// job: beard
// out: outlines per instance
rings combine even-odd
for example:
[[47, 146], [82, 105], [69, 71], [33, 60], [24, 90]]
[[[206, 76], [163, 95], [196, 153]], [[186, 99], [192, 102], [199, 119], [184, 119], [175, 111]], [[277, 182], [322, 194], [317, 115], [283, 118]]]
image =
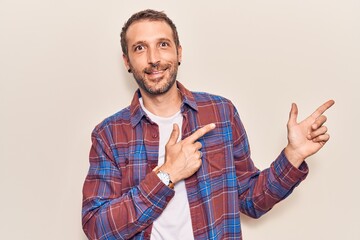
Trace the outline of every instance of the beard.
[[[146, 92], [151, 95], [161, 95], [169, 91], [176, 81], [178, 68], [178, 63], [173, 63], [171, 64], [159, 64], [155, 66], [151, 66], [146, 68], [141, 71], [137, 71], [131, 64], [129, 65], [135, 79], [139, 87]], [[152, 80], [147, 79], [147, 75], [154, 71], [169, 71], [169, 76], [163, 76], [156, 79]], [[153, 82], [156, 82], [155, 86], [152, 85]], [[163, 81], [166, 77], [165, 82]]]

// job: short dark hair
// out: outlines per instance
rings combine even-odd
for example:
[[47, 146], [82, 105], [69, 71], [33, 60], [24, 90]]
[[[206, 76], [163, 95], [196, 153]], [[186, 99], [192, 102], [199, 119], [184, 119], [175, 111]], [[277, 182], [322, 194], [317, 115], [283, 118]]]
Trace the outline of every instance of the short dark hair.
[[122, 50], [124, 55], [128, 56], [128, 51], [126, 35], [128, 28], [135, 22], [143, 20], [158, 21], [164, 21], [171, 27], [173, 34], [174, 41], [177, 48], [180, 44], [180, 43], [177, 30], [175, 25], [171, 19], [167, 17], [167, 15], [163, 12], [158, 11], [150, 9], [148, 9], [136, 13], [131, 16], [125, 23], [122, 29], [120, 36], [121, 40], [121, 44]]

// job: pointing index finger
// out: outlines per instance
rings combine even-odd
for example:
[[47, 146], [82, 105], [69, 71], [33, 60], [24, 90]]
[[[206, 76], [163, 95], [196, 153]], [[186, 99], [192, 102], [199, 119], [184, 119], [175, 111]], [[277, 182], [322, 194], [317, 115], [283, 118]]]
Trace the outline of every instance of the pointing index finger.
[[311, 116], [315, 119], [319, 117], [320, 116], [335, 103], [334, 100], [330, 100], [326, 102], [318, 108], [317, 109]]
[[214, 129], [217, 126], [213, 123], [209, 124], [208, 124], [201, 128], [197, 130], [185, 140], [188, 141], [189, 141], [193, 143], [199, 139], [199, 138], [203, 136], [207, 133]]

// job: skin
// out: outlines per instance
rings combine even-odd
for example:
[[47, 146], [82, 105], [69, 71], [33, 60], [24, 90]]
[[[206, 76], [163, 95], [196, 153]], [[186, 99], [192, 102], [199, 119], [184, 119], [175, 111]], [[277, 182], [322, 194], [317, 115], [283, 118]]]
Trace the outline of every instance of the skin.
[[308, 157], [314, 154], [320, 150], [330, 138], [330, 136], [327, 132], [327, 127], [323, 125], [327, 119], [323, 114], [326, 110], [330, 108], [335, 102], [333, 100], [329, 100], [319, 107], [308, 117], [299, 123], [297, 122], [298, 110], [297, 105], [293, 103], [290, 111], [289, 118], [287, 125], [288, 133], [288, 144], [285, 148], [285, 154], [288, 159], [294, 167], [299, 167], [304, 160]]
[[[124, 62], [126, 68], [131, 70], [138, 85], [143, 98], [144, 106], [150, 111], [156, 115], [164, 117], [171, 116], [180, 110], [181, 103], [181, 97], [177, 89], [175, 82], [178, 66], [178, 62], [181, 62], [182, 54], [182, 50], [181, 46], [176, 46], [173, 37], [172, 30], [166, 22], [160, 21], [154, 21], [142, 20], [134, 23], [129, 27], [126, 36], [129, 51], [127, 56], [123, 55]], [[304, 161], [308, 157], [314, 154], [321, 149], [330, 138], [327, 132], [327, 128], [324, 124], [327, 118], [322, 114], [334, 104], [334, 100], [329, 100], [318, 108], [315, 112], [301, 122], [297, 123], [298, 110], [297, 106], [294, 102], [291, 108], [287, 125], [288, 135], [288, 143], [284, 150], [286, 156], [292, 165], [298, 168]], [[159, 169], [162, 171], [169, 173], [171, 179], [174, 183], [192, 176], [200, 167], [202, 163], [200, 150], [202, 146], [198, 139], [215, 128], [215, 124], [209, 124], [199, 129], [190, 136], [178, 142], [177, 141], [180, 134], [179, 126], [174, 124], [172, 133], [165, 147], [165, 162]]]
[[[134, 23], [129, 27], [126, 36], [128, 47], [128, 56], [123, 55], [123, 57], [126, 68], [131, 70], [137, 82], [144, 101], [144, 106], [153, 113], [159, 116], [167, 117], [173, 115], [180, 109], [181, 101], [181, 97], [178, 92], [175, 82], [174, 75], [176, 77], [178, 66], [178, 62], [181, 62], [182, 50], [181, 46], [177, 47], [173, 38], [172, 30], [168, 24], [162, 21], [152, 21], [142, 20]], [[159, 67], [152, 67], [157, 64]]]

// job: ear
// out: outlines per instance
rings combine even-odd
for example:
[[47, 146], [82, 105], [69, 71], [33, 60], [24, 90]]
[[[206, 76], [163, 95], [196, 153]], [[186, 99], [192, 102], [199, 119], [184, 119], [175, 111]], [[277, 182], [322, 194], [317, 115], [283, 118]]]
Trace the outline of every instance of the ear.
[[123, 58], [124, 64], [127, 70], [131, 69], [130, 68], [130, 64], [128, 56], [127, 57], [124, 53], [122, 56]]
[[181, 62], [182, 60], [182, 47], [180, 44], [177, 49], [178, 57], [178, 62]]

